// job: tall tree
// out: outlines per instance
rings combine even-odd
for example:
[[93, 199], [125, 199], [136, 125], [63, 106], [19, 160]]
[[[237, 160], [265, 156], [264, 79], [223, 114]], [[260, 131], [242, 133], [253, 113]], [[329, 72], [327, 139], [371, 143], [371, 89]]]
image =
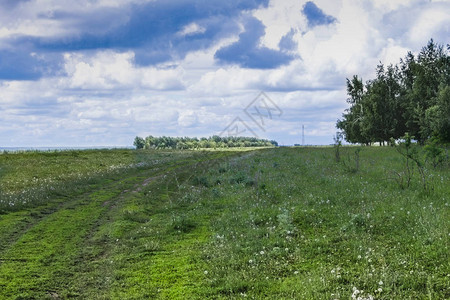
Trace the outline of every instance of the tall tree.
[[[429, 123], [427, 125], [426, 112], [428, 109], [436, 104], [440, 84], [448, 80], [448, 74], [446, 77], [445, 62], [447, 56], [442, 46], [438, 45], [431, 39], [426, 46], [422, 48], [416, 60], [412, 61], [406, 70], [412, 74], [413, 81], [411, 86], [405, 86], [406, 91], [405, 116], [407, 121], [406, 123], [408, 132], [412, 135], [422, 144], [430, 137]], [[408, 82], [412, 79], [408, 78]]]
[[136, 148], [137, 149], [143, 149], [145, 145], [145, 142], [143, 138], [136, 136], [133, 144]]
[[389, 141], [391, 137], [398, 138], [404, 134], [404, 123], [402, 111], [400, 104], [400, 95], [401, 87], [399, 83], [399, 73], [398, 68], [390, 64], [386, 69], [382, 63], [377, 66], [377, 79], [370, 81], [366, 84], [366, 92], [363, 103], [365, 110], [365, 116], [363, 124], [363, 130], [370, 140], [382, 143]]
[[337, 121], [336, 127], [342, 130], [347, 141], [354, 143], [382, 142], [389, 141], [391, 137], [398, 138], [408, 132], [422, 144], [433, 135], [437, 135], [443, 140], [448, 141], [449, 118], [450, 72], [450, 45], [445, 49], [431, 39], [426, 46], [422, 48], [417, 58], [410, 52], [401, 60], [399, 65], [390, 65], [386, 67], [381, 63], [377, 66], [375, 79], [368, 81], [363, 85], [362, 81], [355, 75], [351, 80], [347, 79], [347, 89], [349, 108], [343, 113], [343, 119]]
[[443, 142], [450, 142], [450, 85], [442, 85], [435, 105], [427, 109], [425, 113], [425, 120], [427, 125], [426, 129], [428, 130], [426, 133], [431, 136], [432, 135], [436, 137]]
[[363, 97], [365, 92], [364, 87], [362, 80], [355, 74], [351, 80], [347, 78], [347, 94], [348, 96], [347, 101], [351, 106], [344, 112], [342, 120], [338, 120], [337, 124], [337, 128], [342, 130], [344, 134], [346, 140], [352, 143], [367, 143], [370, 141], [367, 136], [363, 134], [362, 126], [364, 118]]

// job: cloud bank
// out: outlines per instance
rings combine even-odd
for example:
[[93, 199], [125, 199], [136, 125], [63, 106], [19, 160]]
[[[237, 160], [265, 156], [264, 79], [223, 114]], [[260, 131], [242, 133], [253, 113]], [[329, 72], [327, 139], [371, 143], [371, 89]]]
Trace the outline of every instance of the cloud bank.
[[243, 110], [263, 90], [284, 112], [278, 119], [267, 120], [264, 130], [255, 126], [255, 131], [260, 137], [278, 140], [282, 144], [292, 144], [301, 142], [301, 126], [305, 125], [306, 142], [310, 144], [330, 144], [335, 130], [335, 121], [346, 107], [345, 78], [358, 73], [365, 80], [370, 79], [378, 62], [395, 63], [409, 51], [417, 52], [432, 38], [439, 43], [447, 44], [450, 30], [450, 5], [449, 1], [320, 0], [312, 1], [294, 0], [199, 1], [125, 0], [74, 1], [62, 0], [1, 1], [0, 9], [0, 147], [17, 146], [75, 146], [130, 145], [135, 135], [171, 135], [208, 136], [220, 133], [238, 116], [251, 125]]

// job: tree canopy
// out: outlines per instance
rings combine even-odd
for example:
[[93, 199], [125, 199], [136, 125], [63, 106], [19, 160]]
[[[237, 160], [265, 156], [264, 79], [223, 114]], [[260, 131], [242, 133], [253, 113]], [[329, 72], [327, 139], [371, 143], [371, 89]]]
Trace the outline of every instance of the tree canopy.
[[134, 146], [138, 149], [189, 149], [212, 148], [221, 148], [244, 147], [259, 147], [278, 146], [277, 142], [264, 139], [260, 139], [253, 137], [238, 137], [232, 136], [226, 137], [214, 136], [206, 138], [204, 137], [200, 138], [180, 137], [169, 137], [167, 136], [157, 137], [151, 136], [144, 138], [137, 136], [134, 141]]
[[418, 55], [408, 52], [405, 58], [400, 60], [400, 64], [384, 66], [381, 62], [376, 68], [376, 78], [363, 83], [363, 79], [356, 75], [351, 79], [347, 79], [347, 90], [349, 107], [343, 114], [342, 118], [337, 121], [336, 127], [341, 130], [346, 140], [351, 143], [368, 144], [378, 142], [383, 144], [392, 138], [399, 139], [407, 132], [422, 144], [433, 136], [443, 142], [450, 142], [450, 45], [444, 46], [437, 44], [431, 39]]

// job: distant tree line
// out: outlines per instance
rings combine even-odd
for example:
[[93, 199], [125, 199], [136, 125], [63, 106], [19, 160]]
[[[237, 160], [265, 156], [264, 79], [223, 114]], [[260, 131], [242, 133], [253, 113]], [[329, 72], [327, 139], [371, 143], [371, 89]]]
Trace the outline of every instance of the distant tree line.
[[211, 137], [194, 138], [186, 137], [169, 137], [165, 136], [159, 137], [150, 136], [143, 138], [137, 136], [134, 141], [134, 146], [138, 149], [189, 149], [212, 148], [222, 148], [245, 147], [259, 147], [278, 146], [277, 142], [264, 139], [260, 139], [253, 137], [221, 137], [216, 135]]
[[385, 142], [389, 143], [391, 138], [398, 139], [408, 133], [416, 139], [421, 145], [431, 138], [446, 143], [450, 141], [450, 46], [444, 47], [436, 43], [431, 39], [417, 56], [410, 52], [396, 65], [388, 65], [387, 67], [380, 63], [376, 69], [376, 78], [365, 83], [356, 75], [351, 79], [347, 79], [347, 89], [349, 108], [344, 113], [342, 119], [338, 120], [336, 127], [341, 130], [346, 140], [351, 143], [370, 144], [376, 142], [384, 145]]

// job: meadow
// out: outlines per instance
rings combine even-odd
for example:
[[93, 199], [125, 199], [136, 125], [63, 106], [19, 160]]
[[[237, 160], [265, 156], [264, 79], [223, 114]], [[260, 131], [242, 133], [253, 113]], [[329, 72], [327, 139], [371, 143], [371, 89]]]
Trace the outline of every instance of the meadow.
[[399, 183], [399, 178], [405, 174], [405, 159], [392, 147], [362, 147], [356, 156], [355, 147], [341, 147], [341, 162], [336, 162], [334, 148], [293, 147], [242, 151], [106, 150], [7, 153], [0, 156], [0, 299], [9, 299], [264, 299], [450, 299], [449, 228], [450, 174], [448, 165], [425, 165], [426, 190], [420, 172], [414, 166], [409, 188]]

